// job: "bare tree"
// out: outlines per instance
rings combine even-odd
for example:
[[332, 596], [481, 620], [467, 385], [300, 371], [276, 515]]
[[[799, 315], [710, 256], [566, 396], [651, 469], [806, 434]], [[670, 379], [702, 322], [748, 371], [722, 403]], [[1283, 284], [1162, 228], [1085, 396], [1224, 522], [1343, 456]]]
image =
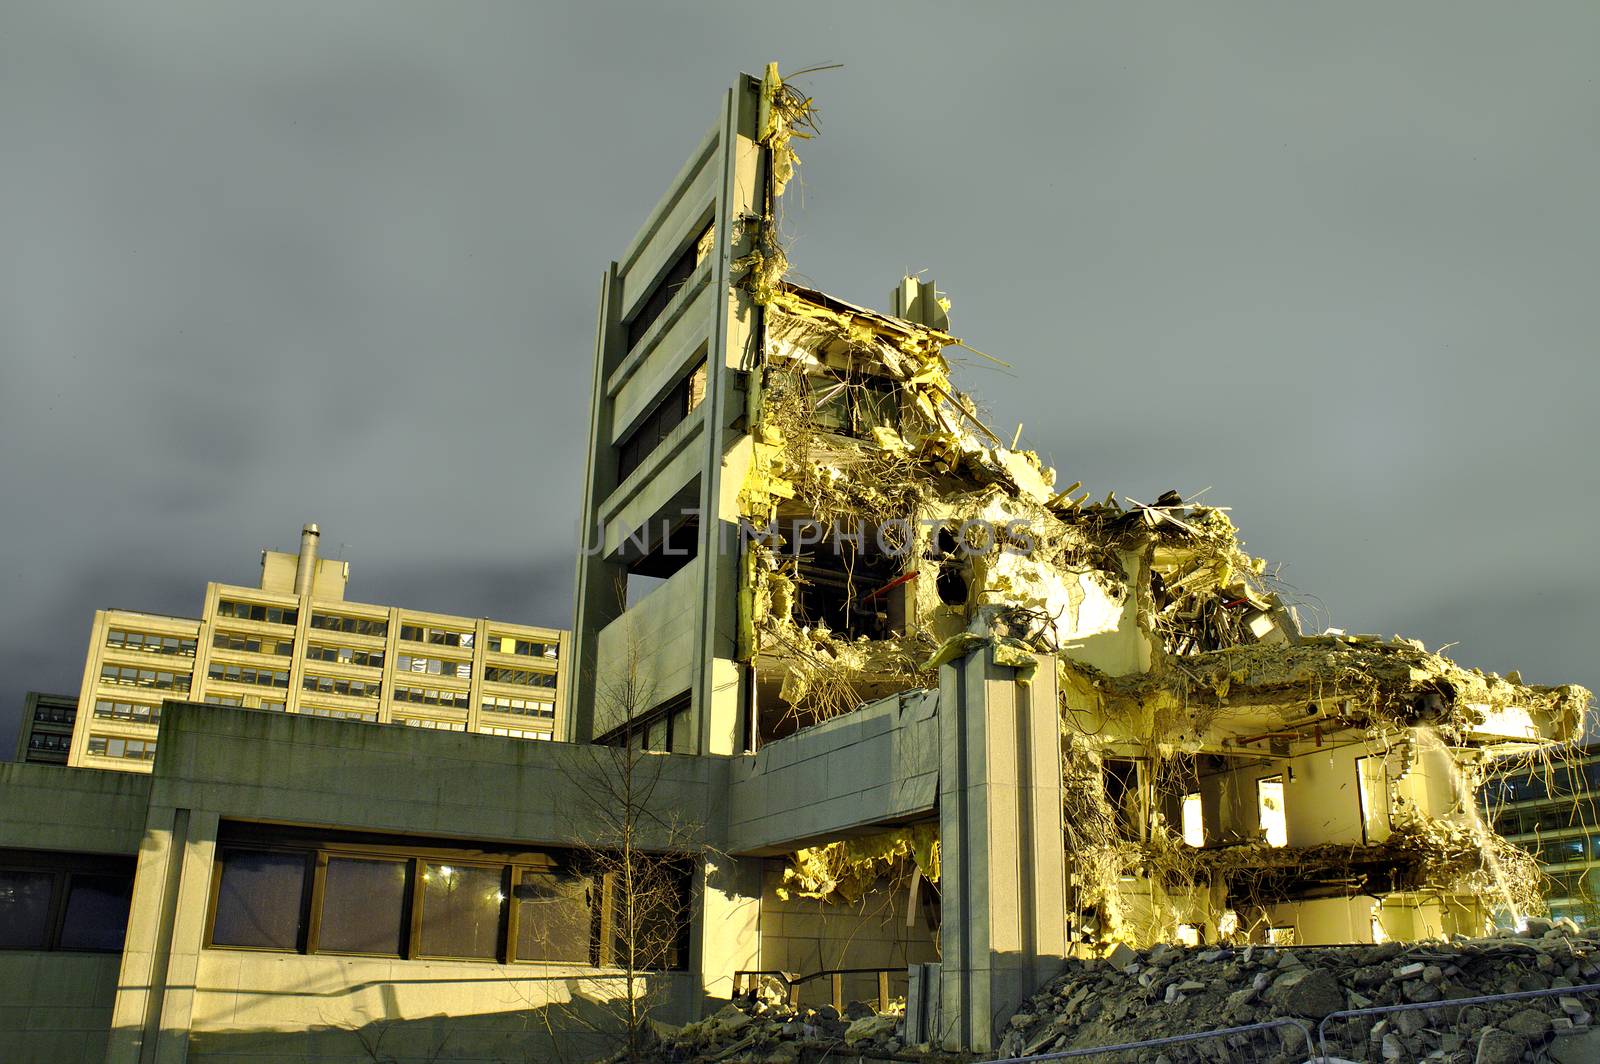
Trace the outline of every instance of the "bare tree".
[[[598, 715], [615, 722], [606, 743], [588, 745], [565, 774], [577, 821], [585, 826], [573, 865], [587, 877], [594, 916], [592, 962], [605, 971], [576, 980], [574, 999], [583, 998], [584, 1009], [565, 1009], [558, 1019], [565, 1030], [611, 1040], [616, 1048], [609, 1059], [630, 1062], [650, 1060], [656, 1037], [651, 1021], [668, 988], [660, 973], [681, 966], [687, 946], [692, 872], [696, 861], [709, 856], [698, 825], [658, 798], [669, 760], [664, 751], [651, 749], [651, 731], [666, 731], [650, 719], [658, 700], [638, 641], [631, 630], [626, 633], [623, 657], [606, 675], [594, 677]], [[554, 1040], [562, 1040], [553, 1026], [558, 1017], [547, 1008], [544, 1012]]]

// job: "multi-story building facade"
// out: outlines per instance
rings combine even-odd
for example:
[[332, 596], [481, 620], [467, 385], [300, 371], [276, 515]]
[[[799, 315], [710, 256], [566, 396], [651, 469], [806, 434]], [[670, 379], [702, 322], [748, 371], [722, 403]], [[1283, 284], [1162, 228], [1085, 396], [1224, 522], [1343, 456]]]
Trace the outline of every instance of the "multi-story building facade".
[[67, 764], [78, 702], [76, 697], [35, 692], [27, 692], [19, 730], [16, 760], [20, 762], [52, 764]]
[[1552, 915], [1591, 925], [1600, 922], [1600, 743], [1582, 747], [1569, 760], [1531, 764], [1520, 759], [1491, 779], [1483, 791], [1486, 808], [1496, 831], [1537, 858], [1546, 877], [1545, 894]]
[[350, 720], [540, 740], [557, 738], [564, 723], [567, 633], [553, 629], [345, 601], [348, 563], [316, 558], [318, 529], [306, 526], [299, 555], [264, 550], [259, 587], [208, 583], [199, 619], [104, 609], [95, 615], [66, 763], [77, 766], [148, 772], [155, 755], [163, 700], [174, 699]]

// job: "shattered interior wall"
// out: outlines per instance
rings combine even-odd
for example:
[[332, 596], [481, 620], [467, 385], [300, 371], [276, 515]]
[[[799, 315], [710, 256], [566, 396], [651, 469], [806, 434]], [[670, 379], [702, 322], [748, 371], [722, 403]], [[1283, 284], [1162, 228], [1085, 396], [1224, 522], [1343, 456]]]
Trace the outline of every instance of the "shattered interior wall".
[[[762, 313], [759, 351], [746, 370], [748, 455], [736, 502], [746, 529], [740, 570], [738, 658], [752, 670], [758, 737], [767, 741], [895, 691], [932, 685], [937, 665], [984, 644], [1032, 669], [1034, 652], [1050, 654], [1060, 671], [1065, 843], [1075, 888], [1074, 933], [1084, 941], [1265, 937], [1290, 903], [1346, 899], [1348, 912], [1319, 924], [1344, 927], [1383, 897], [1397, 910], [1429, 909], [1437, 926], [1539, 907], [1534, 863], [1486, 829], [1473, 801], [1485, 757], [1572, 740], [1590, 701], [1581, 687], [1538, 687], [1463, 667], [1409, 639], [1306, 633], [1265, 561], [1248, 554], [1224, 508], [1189, 504], [1172, 491], [1149, 504], [1063, 487], [1037, 454], [1006, 443], [952, 381], [948, 352], [970, 349], [948, 331], [948, 299], [908, 278], [899, 318], [786, 282], [776, 205], [794, 165], [790, 136], [815, 127], [809, 99], [786, 86], [772, 67], [765, 82], [764, 141], [773, 153], [766, 211], [739, 282]], [[884, 838], [902, 854], [894, 871], [855, 841], [796, 855], [789, 883], [812, 895], [851, 898], [887, 872], [901, 890], [911, 865], [936, 884], [936, 852], [900, 829]], [[1264, 802], [1278, 802], [1284, 838], [1273, 839], [1258, 814]], [[1186, 803], [1199, 837], [1183, 838]]]

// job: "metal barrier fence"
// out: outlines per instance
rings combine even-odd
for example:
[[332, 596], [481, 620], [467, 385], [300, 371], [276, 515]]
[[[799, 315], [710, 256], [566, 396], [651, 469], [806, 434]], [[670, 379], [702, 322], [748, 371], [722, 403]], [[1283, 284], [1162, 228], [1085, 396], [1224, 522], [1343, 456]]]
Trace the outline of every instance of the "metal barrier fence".
[[[1298, 1018], [1281, 1018], [1258, 1023], [1110, 1045], [1078, 1048], [1025, 1056], [1002, 1058], [992, 1064], [1016, 1064], [1113, 1054], [1220, 1038], [1248, 1037], [1252, 1033], [1287, 1027], [1298, 1028], [1302, 1035], [1304, 1051], [1310, 1053], [1312, 1044], [1312, 1034], [1310, 1021]], [[1235, 1059], [1253, 1059], [1253, 1056], [1238, 1055]]]
[[[1433, 1001], [1338, 1011], [1330, 1014], [1318, 1023], [1314, 1042], [1310, 1021], [1297, 1018], [1280, 1018], [1253, 1024], [1115, 1044], [1061, 1050], [1038, 1054], [1000, 1058], [991, 1064], [1023, 1064], [1107, 1055], [1217, 1039], [1230, 1039], [1276, 1028], [1297, 1027], [1304, 1036], [1303, 1049], [1309, 1064], [1323, 1064], [1344, 1058], [1331, 1055], [1328, 1046], [1328, 1026], [1331, 1022], [1376, 1015], [1489, 1005], [1520, 1000], [1562, 996], [1585, 997], [1600, 995], [1600, 982], [1574, 986]], [[1363, 1030], [1361, 1045], [1354, 1051], [1351, 1059], [1368, 1060], [1372, 1052], [1366, 1045], [1371, 1031]], [[1284, 1046], [1285, 1055], [1295, 1055], [1294, 1047]], [[1239, 1048], [1238, 1042], [1230, 1042], [1230, 1048]], [[1251, 1059], [1241, 1055], [1234, 1059]]]
[[[1552, 997], [1579, 997], [1600, 994], [1600, 983], [1590, 983], [1575, 986], [1441, 1000], [1432, 1002], [1377, 1006], [1359, 1009], [1341, 1010], [1330, 1014], [1319, 1022], [1317, 1030], [1317, 1061], [1330, 1060], [1328, 1045], [1328, 1026], [1330, 1022], [1361, 1017], [1487, 1005], [1519, 1000]], [[1362, 1037], [1363, 1044], [1369, 1041], [1369, 1032]], [[1357, 1051], [1367, 1051], [1364, 1044]]]

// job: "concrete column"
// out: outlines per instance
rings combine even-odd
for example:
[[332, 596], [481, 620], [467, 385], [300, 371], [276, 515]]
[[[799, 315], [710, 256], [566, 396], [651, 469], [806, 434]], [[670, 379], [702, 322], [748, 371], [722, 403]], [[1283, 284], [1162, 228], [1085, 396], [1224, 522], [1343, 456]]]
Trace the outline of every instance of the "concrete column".
[[106, 1060], [107, 1064], [182, 1064], [186, 1060], [199, 954], [203, 941], [218, 823], [217, 814], [178, 809], [153, 809], [139, 858]]
[[946, 1048], [991, 1051], [998, 1043], [1001, 1025], [1026, 997], [1059, 971], [1067, 950], [1065, 853], [1062, 831], [1062, 779], [1055, 660], [1042, 655], [1029, 683], [1022, 682], [1019, 670], [994, 664], [988, 647], [940, 668], [940, 787], [941, 891], [940, 1041]]
[[708, 1015], [731, 999], [733, 972], [740, 970], [753, 970], [760, 967], [760, 907], [763, 861], [758, 858], [737, 859], [718, 855], [701, 860], [697, 866], [697, 902], [691, 933], [692, 968], [698, 974], [700, 1015]]

